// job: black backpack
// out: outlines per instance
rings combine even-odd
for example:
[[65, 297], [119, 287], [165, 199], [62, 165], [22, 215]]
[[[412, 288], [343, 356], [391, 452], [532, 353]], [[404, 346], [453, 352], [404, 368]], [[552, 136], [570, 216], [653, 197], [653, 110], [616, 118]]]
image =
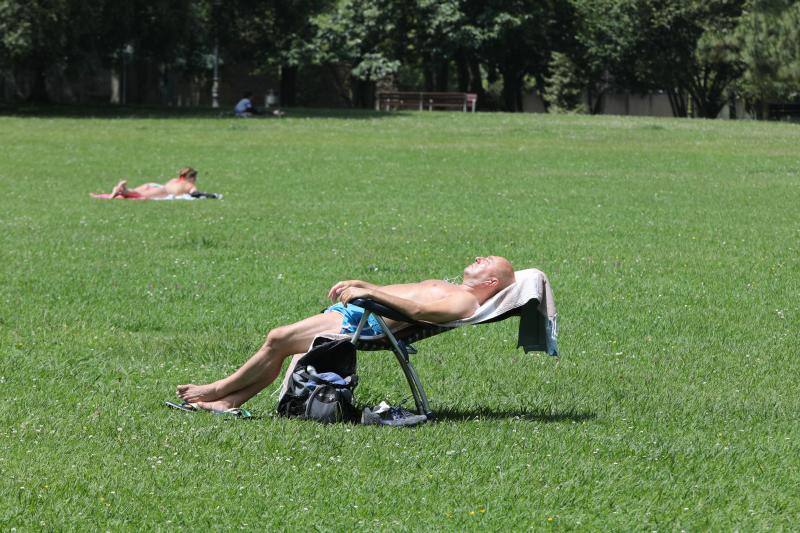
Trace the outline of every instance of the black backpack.
[[278, 400], [277, 413], [282, 416], [317, 420], [324, 423], [347, 421], [358, 421], [360, 414], [354, 406], [353, 391], [358, 381], [356, 373], [356, 348], [348, 339], [329, 341], [323, 339], [298, 361], [283, 394]]

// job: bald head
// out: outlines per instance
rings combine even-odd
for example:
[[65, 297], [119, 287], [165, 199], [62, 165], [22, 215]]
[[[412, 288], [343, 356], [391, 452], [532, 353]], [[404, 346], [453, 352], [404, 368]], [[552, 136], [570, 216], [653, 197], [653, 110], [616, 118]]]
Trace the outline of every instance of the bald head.
[[515, 273], [512, 264], [506, 258], [495, 256], [497, 260], [495, 264], [494, 274], [498, 281], [498, 286], [494, 293], [496, 293], [515, 283]]
[[473, 291], [481, 296], [481, 302], [514, 283], [515, 279], [513, 267], [507, 259], [499, 256], [488, 256], [484, 257], [477, 257], [474, 262], [469, 265], [463, 271], [464, 285], [471, 287]]

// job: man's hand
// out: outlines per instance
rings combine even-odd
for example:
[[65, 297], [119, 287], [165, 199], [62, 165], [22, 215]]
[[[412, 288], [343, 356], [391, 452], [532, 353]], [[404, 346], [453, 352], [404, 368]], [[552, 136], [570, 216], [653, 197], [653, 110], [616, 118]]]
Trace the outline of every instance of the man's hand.
[[338, 300], [346, 306], [351, 300], [358, 298], [369, 298], [372, 296], [373, 290], [370, 288], [365, 287], [349, 286], [339, 293]]
[[341, 281], [337, 283], [329, 290], [328, 297], [333, 303], [340, 299], [340, 294], [348, 288], [352, 287], [357, 288], [373, 289], [377, 286], [360, 280], [348, 280], [344, 281]]

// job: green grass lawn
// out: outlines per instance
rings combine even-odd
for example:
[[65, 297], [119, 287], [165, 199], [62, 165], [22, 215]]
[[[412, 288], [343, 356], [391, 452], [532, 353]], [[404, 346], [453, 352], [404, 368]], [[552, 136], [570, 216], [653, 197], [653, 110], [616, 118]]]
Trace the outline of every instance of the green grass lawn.
[[[417, 530], [525, 529], [662, 530], [794, 529], [800, 521], [800, 349], [800, 221], [800, 126], [777, 123], [464, 113], [402, 114], [296, 112], [285, 119], [243, 120], [164, 115], [81, 118], [71, 113], [0, 116], [0, 530], [112, 529]], [[550, 275], [560, 316], [560, 359], [516, 350], [517, 320], [464, 329], [421, 342], [415, 362], [440, 422], [406, 430], [313, 423], [274, 417], [276, 383], [247, 404], [258, 418], [246, 422], [169, 410], [161, 405], [179, 383], [212, 381], [232, 371], [257, 349], [268, 329], [318, 312], [332, 283], [354, 277], [382, 283], [453, 277], [477, 254], [505, 255], [519, 268], [538, 267]], [[223, 201], [139, 202], [91, 200], [88, 191], [108, 191], [121, 176], [136, 182], [169, 178], [186, 164], [200, 169], [199, 188], [225, 194]], [[358, 403], [399, 402], [410, 394], [392, 354], [370, 352], [359, 359]]]

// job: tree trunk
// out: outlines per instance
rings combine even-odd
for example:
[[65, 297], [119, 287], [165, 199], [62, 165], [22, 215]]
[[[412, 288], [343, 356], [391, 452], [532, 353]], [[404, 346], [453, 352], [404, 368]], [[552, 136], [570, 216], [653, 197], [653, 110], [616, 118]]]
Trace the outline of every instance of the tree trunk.
[[466, 61], [469, 77], [469, 83], [467, 89], [468, 92], [476, 94], [477, 97], [476, 110], [483, 110], [488, 109], [486, 93], [483, 87], [483, 80], [479, 62], [477, 58], [473, 56], [467, 56]]
[[712, 84], [711, 87], [703, 85], [693, 87], [691, 93], [693, 96], [693, 101], [697, 110], [697, 115], [702, 118], [715, 119], [719, 114], [724, 106], [724, 101], [721, 90], [717, 84]]
[[122, 99], [121, 97], [122, 91], [122, 83], [119, 69], [114, 64], [110, 70], [110, 103], [115, 104], [120, 104]]
[[448, 92], [449, 62], [447, 59], [441, 59], [437, 66], [436, 77], [436, 91], [443, 92]]
[[729, 120], [737, 120], [736, 95], [731, 95], [728, 102], [729, 110]]
[[589, 97], [590, 105], [589, 110], [592, 115], [602, 114], [604, 107], [604, 102], [605, 90], [601, 89], [597, 91], [597, 94], [590, 90], [589, 93]]
[[549, 112], [550, 104], [547, 99], [543, 98], [544, 92], [543, 88], [547, 86], [547, 83], [541, 71], [533, 76], [536, 83], [536, 91], [540, 98], [544, 108], [545, 113]]
[[668, 96], [673, 114], [674, 117], [687, 117], [687, 107], [686, 100], [682, 92], [677, 89], [668, 89], [666, 92]]
[[42, 61], [38, 60], [34, 61], [32, 66], [33, 74], [33, 79], [30, 92], [28, 96], [28, 101], [35, 103], [50, 103], [50, 99], [47, 90], [46, 83], [47, 79], [46, 72], [46, 67]]
[[135, 62], [135, 94], [130, 95], [129, 102], [142, 103], [150, 103], [150, 86], [152, 77], [150, 70], [150, 63], [146, 60], [140, 60]]
[[352, 107], [353, 103], [351, 95], [337, 69], [335, 66], [328, 64], [327, 68], [334, 82], [338, 95], [348, 107]]
[[461, 92], [468, 92], [470, 83], [470, 74], [466, 56], [463, 50], [460, 50], [456, 53], [455, 60], [458, 82], [458, 90]]
[[374, 105], [374, 100], [375, 82], [353, 78], [353, 100], [354, 106], [364, 108], [372, 108]]
[[716, 119], [724, 106], [723, 101], [705, 99], [703, 100], [696, 101], [697, 105], [697, 113], [700, 118]]
[[280, 102], [282, 107], [292, 107], [296, 105], [296, 88], [297, 66], [292, 66], [282, 65], [280, 71]]
[[469, 92], [478, 94], [479, 101], [485, 94], [482, 81], [482, 74], [480, 69], [480, 65], [477, 59], [473, 57], [468, 61], [469, 79], [469, 83], [468, 90]]
[[520, 100], [521, 85], [518, 80], [516, 72], [511, 69], [506, 69], [502, 72], [503, 82], [503, 89], [502, 94], [504, 106], [504, 110], [511, 112], [515, 112], [520, 110], [518, 104]]
[[432, 67], [431, 63], [431, 59], [429, 54], [425, 53], [422, 57], [422, 68], [424, 83], [424, 91], [428, 92], [432, 92], [434, 89], [434, 76]]

